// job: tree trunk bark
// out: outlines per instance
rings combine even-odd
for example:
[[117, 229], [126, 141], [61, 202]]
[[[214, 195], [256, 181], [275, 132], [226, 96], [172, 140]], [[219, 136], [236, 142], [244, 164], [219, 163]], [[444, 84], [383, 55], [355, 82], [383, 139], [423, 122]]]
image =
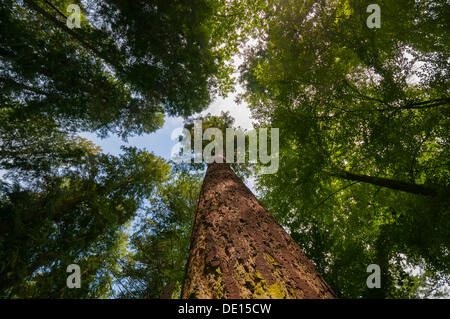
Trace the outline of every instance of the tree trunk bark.
[[172, 281], [169, 281], [164, 287], [164, 288], [160, 297], [160, 299], [171, 299], [176, 286], [176, 283]]
[[252, 193], [226, 163], [212, 163], [208, 167], [203, 183], [194, 223], [184, 283], [181, 298], [336, 298], [333, 292], [300, 248], [272, 216], [268, 210], [263, 207]]
[[331, 172], [325, 172], [332, 176], [349, 180], [367, 183], [374, 185], [402, 191], [410, 193], [422, 195], [427, 196], [436, 196], [437, 192], [435, 189], [422, 185], [380, 177], [369, 176], [342, 170], [343, 171]]

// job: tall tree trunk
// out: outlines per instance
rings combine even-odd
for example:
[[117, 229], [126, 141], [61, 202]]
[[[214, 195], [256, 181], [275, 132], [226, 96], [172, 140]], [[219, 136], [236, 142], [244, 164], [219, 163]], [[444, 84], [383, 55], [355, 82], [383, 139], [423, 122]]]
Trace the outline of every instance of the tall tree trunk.
[[335, 298], [333, 291], [318, 273], [313, 265], [294, 241], [261, 204], [226, 163], [212, 163], [208, 167], [203, 183], [194, 223], [184, 285], [182, 291], [182, 298]]
[[349, 180], [367, 183], [374, 185], [402, 191], [410, 193], [422, 195], [427, 196], [437, 196], [437, 191], [433, 188], [422, 185], [380, 177], [369, 176], [342, 170], [339, 170], [335, 172], [325, 172], [332, 176]]

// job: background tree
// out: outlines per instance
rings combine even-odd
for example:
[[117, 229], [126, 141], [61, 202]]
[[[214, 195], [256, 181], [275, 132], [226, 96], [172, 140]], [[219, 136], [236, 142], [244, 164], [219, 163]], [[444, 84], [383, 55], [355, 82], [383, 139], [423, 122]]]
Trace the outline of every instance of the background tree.
[[158, 187], [151, 197], [148, 209], [140, 213], [134, 224], [134, 231], [130, 241], [130, 250], [126, 257], [119, 260], [118, 264], [122, 268], [117, 271], [120, 279], [119, 288], [120, 292], [117, 297], [122, 298], [179, 298], [180, 291], [184, 276], [184, 272], [191, 235], [192, 224], [197, 205], [203, 174], [190, 171], [186, 166], [174, 166], [172, 174], [168, 181]]
[[224, 93], [231, 89], [230, 74], [232, 70], [226, 62], [236, 50], [239, 38], [237, 29], [244, 26], [245, 6], [237, 2], [227, 3], [220, 1], [184, 1], [180, 2], [156, 1], [90, 1], [76, 2], [82, 9], [81, 27], [71, 29], [66, 26], [66, 7], [74, 1], [56, 1], [26, 0], [21, 3], [9, 0], [1, 2], [0, 19], [2, 25], [0, 54], [2, 73], [0, 79], [2, 108], [12, 109], [14, 115], [20, 118], [27, 118], [29, 114], [43, 114], [56, 118], [72, 129], [99, 130], [100, 134], [117, 133], [124, 137], [136, 134], [152, 132], [163, 125], [163, 113], [187, 116], [206, 107], [217, 90]]
[[[27, 161], [21, 159], [24, 154], [13, 154], [11, 161], [14, 165], [7, 164], [6, 182], [2, 181], [0, 197], [0, 255], [2, 261], [0, 265], [0, 293], [2, 297], [103, 297], [111, 293], [108, 286], [111, 282], [107, 271], [108, 267], [115, 267], [114, 256], [123, 254], [125, 236], [122, 232], [123, 227], [143, 204], [143, 200], [151, 194], [155, 187], [165, 179], [169, 169], [168, 164], [152, 154], [132, 148], [124, 148], [124, 153], [118, 157], [103, 154], [90, 143], [79, 139], [70, 138], [62, 132], [51, 136], [54, 153], [46, 156], [44, 162], [37, 154], [42, 151], [39, 137], [45, 141], [47, 137], [43, 134], [49, 127], [27, 127], [27, 132], [38, 131], [35, 135], [27, 135], [27, 139], [38, 138], [23, 152], [31, 154]], [[83, 289], [64, 289], [68, 275], [65, 271], [68, 264], [78, 264], [82, 271]], [[58, 155], [55, 150], [62, 150]]]

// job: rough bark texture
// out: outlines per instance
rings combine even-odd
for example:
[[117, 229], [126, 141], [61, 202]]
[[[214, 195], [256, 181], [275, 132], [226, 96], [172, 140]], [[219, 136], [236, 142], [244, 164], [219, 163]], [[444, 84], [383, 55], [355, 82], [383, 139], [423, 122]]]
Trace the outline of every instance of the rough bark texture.
[[203, 184], [195, 219], [182, 294], [182, 298], [333, 298], [335, 295], [300, 248], [271, 215], [259, 202], [251, 192], [227, 164], [214, 163], [209, 165]]

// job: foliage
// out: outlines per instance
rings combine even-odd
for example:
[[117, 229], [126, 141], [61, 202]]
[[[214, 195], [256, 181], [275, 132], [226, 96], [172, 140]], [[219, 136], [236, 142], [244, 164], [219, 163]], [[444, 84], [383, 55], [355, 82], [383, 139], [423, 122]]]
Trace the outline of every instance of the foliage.
[[[118, 157], [103, 154], [89, 143], [79, 138], [74, 138], [55, 128], [51, 135], [45, 136], [49, 126], [22, 126], [28, 134], [25, 140], [17, 139], [17, 146], [27, 143], [28, 147], [16, 152], [10, 152], [1, 165], [8, 169], [0, 190], [0, 296], [5, 297], [104, 297], [111, 293], [108, 287], [111, 283], [108, 268], [116, 266], [114, 257], [123, 254], [124, 236], [122, 228], [133, 217], [145, 198], [151, 195], [157, 185], [165, 180], [169, 167], [167, 163], [152, 154], [132, 148], [123, 148], [124, 153]], [[83, 276], [83, 290], [65, 289], [66, 267], [72, 263], [80, 265]], [[35, 136], [35, 143], [29, 140]], [[52, 142], [47, 144], [49, 137]]]
[[[241, 79], [247, 89], [244, 98], [249, 102], [253, 115], [261, 125], [280, 128], [280, 168], [277, 174], [259, 176], [258, 185], [268, 209], [288, 228], [340, 297], [415, 297], [416, 286], [398, 288], [399, 276], [409, 276], [404, 285], [415, 276], [406, 274], [398, 264], [402, 260], [447, 276], [450, 268], [449, 239], [449, 106], [448, 87], [449, 63], [448, 10], [447, 1], [379, 1], [383, 22], [380, 29], [369, 29], [366, 25], [366, 1], [296, 1], [282, 0], [264, 10], [264, 31], [257, 46], [248, 51]], [[383, 270], [382, 288], [375, 293], [365, 287], [366, 267], [373, 262], [379, 264]]]
[[135, 223], [135, 230], [131, 238], [131, 250], [128, 255], [118, 262], [122, 268], [119, 274], [120, 278], [118, 298], [165, 298], [178, 297], [184, 276], [184, 268], [186, 263], [192, 225], [195, 214], [202, 181], [203, 174], [188, 171], [185, 167], [175, 167], [169, 180], [158, 187], [150, 199], [149, 208], [141, 213]]
[[232, 70], [227, 63], [240, 41], [237, 29], [243, 27], [243, 10], [239, 15], [234, 13], [242, 4], [229, 4], [224, 1], [197, 0], [193, 1], [126, 1], [114, 0], [77, 2], [83, 12], [80, 28], [69, 29], [66, 25], [67, 16], [65, 10], [73, 1], [24, 0], [23, 4], [12, 0], [2, 1], [0, 8], [0, 21], [2, 25], [0, 59], [2, 74], [0, 78], [2, 108], [12, 109], [14, 117], [25, 120], [31, 114], [44, 114], [65, 123], [66, 128], [99, 131], [103, 136], [110, 132], [119, 134], [125, 138], [134, 134], [151, 133], [163, 125], [163, 113], [186, 116], [206, 108], [216, 90], [224, 94], [231, 89], [230, 74]]
[[[126, 137], [153, 132], [162, 126], [165, 114], [185, 117], [185, 127], [192, 132], [194, 119], [203, 119], [202, 131], [213, 126], [223, 130], [234, 125], [231, 115], [192, 117], [208, 106], [216, 94], [225, 95], [233, 89], [231, 60], [247, 38], [254, 37], [254, 43], [245, 53], [240, 79], [246, 90], [240, 98], [248, 101], [257, 128], [280, 128], [280, 167], [276, 174], [257, 175], [257, 185], [262, 202], [297, 241], [340, 298], [405, 298], [442, 296], [440, 288], [450, 277], [450, 239], [449, 84], [450, 38], [448, 34], [450, 7], [448, 1], [379, 0], [382, 28], [367, 28], [367, 0], [267, 0], [249, 1], [233, 0], [129, 1], [5, 0], [0, 3], [0, 259], [0, 298], [78, 298], [137, 297], [144, 298], [177, 297], [182, 280], [192, 224], [201, 185], [203, 165], [172, 165], [148, 152], [128, 147], [117, 157], [102, 153], [100, 148], [75, 134], [81, 130]], [[74, 263], [81, 266], [82, 289], [65, 289], [67, 265]], [[382, 289], [366, 289], [367, 265], [374, 263], [382, 267]], [[67, 28], [67, 5], [77, 3], [82, 9], [81, 28]], [[261, 168], [260, 162], [253, 167], [234, 163], [233, 168], [242, 178]]]

